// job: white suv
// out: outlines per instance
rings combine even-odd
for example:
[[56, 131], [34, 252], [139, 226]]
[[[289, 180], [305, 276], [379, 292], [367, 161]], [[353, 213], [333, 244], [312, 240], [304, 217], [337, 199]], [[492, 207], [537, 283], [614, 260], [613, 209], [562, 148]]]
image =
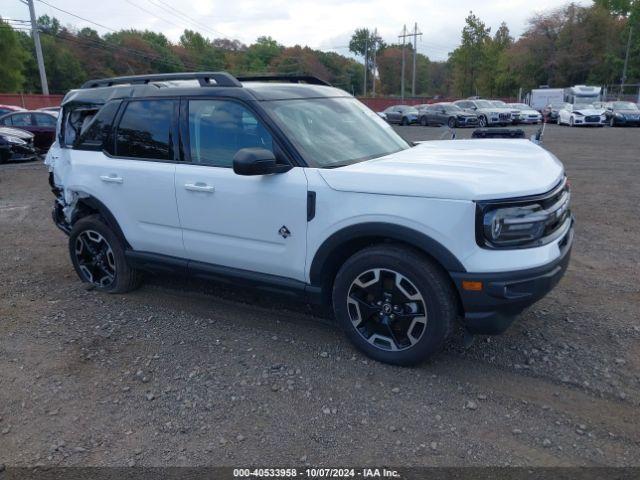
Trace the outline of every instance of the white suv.
[[479, 127], [486, 127], [496, 125], [506, 126], [514, 122], [513, 112], [512, 108], [495, 105], [492, 101], [480, 99], [470, 100], [463, 100], [455, 101], [454, 104], [461, 108], [472, 111], [478, 115]]
[[440, 348], [458, 319], [470, 333], [500, 334], [520, 311], [546, 294], [562, 277], [569, 260], [573, 234], [568, 188], [562, 164], [550, 152], [526, 140], [448, 140], [409, 145], [381, 118], [351, 96], [312, 77], [234, 77], [224, 72], [124, 77], [92, 81], [66, 95], [59, 121], [57, 139], [46, 159], [56, 200], [52, 218], [69, 236], [69, 252], [78, 277], [103, 291], [117, 294], [137, 287], [143, 271], [173, 272], [203, 279], [220, 279], [300, 296], [332, 306], [337, 320], [357, 347], [380, 361], [405, 365], [421, 362]]

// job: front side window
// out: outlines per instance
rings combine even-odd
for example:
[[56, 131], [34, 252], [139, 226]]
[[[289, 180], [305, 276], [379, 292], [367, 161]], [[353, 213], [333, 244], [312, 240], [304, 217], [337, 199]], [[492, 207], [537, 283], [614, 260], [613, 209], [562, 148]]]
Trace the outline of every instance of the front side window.
[[261, 102], [263, 107], [271, 117], [287, 135], [288, 139], [293, 143], [309, 165], [322, 168], [337, 167], [383, 156], [410, 148], [406, 141], [401, 138], [391, 127], [372, 111], [354, 98], [346, 97], [326, 98], [279, 100]]
[[122, 157], [145, 158], [161, 160], [173, 160], [172, 135], [172, 124], [174, 105], [174, 100], [139, 100], [128, 102], [117, 129], [116, 138], [116, 155]]
[[188, 108], [189, 138], [189, 146], [192, 163], [231, 168], [233, 164], [233, 158], [240, 149], [247, 148], [262, 148], [274, 152], [274, 143], [271, 135], [264, 126], [254, 115], [251, 111], [238, 102], [225, 100], [190, 100]]
[[32, 126], [33, 124], [31, 114], [15, 114], [17, 115], [12, 115], [9, 119], [11, 123], [10, 124], [14, 126]]

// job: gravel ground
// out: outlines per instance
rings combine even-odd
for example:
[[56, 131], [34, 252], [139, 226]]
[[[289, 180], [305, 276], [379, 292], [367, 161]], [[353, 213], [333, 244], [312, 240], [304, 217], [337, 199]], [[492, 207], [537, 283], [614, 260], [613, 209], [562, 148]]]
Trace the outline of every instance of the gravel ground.
[[[573, 209], [577, 218], [576, 239], [571, 265], [565, 278], [549, 296], [525, 312], [507, 333], [499, 337], [480, 337], [469, 349], [463, 349], [460, 331], [436, 360], [417, 368], [398, 368], [370, 361], [354, 350], [328, 317], [310, 307], [228, 287], [158, 277], [150, 278], [140, 290], [125, 296], [100, 294], [79, 283], [68, 258], [65, 236], [52, 225], [46, 171], [42, 164], [0, 165], [0, 463], [9, 466], [246, 465], [279, 466], [310, 464], [316, 466], [371, 465], [419, 466], [500, 465], [546, 466], [595, 465], [640, 465], [640, 276], [639, 163], [640, 129], [573, 129], [552, 126], [546, 130], [545, 146], [565, 162], [573, 190]], [[412, 140], [434, 139], [446, 133], [445, 128], [399, 127], [401, 134]]]

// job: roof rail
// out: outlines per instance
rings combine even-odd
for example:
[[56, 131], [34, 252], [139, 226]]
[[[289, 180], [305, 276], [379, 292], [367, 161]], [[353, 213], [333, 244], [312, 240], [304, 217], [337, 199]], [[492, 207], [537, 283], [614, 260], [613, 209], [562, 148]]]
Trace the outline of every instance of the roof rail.
[[[233, 76], [226, 72], [193, 72], [189, 73], [170, 73], [142, 75], [127, 76], [90, 80], [84, 83], [81, 88], [84, 89], [126, 84], [147, 84], [151, 82], [171, 81], [180, 80], [198, 80], [201, 86], [238, 87], [242, 87], [241, 83]], [[211, 83], [212, 79], [215, 83]]]
[[317, 85], [331, 86], [331, 84], [317, 77], [310, 75], [289, 75], [267, 74], [263, 74], [261, 75], [256, 75], [236, 76], [237, 80], [242, 81], [276, 81], [294, 83], [303, 83]]

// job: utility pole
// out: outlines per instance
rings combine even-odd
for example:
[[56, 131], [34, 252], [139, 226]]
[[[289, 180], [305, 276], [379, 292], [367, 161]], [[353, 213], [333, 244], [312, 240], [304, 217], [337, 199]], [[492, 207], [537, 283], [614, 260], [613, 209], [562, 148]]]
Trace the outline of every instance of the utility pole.
[[376, 91], [375, 92], [376, 78], [376, 57], [378, 44], [377, 29], [377, 27], [374, 31], [373, 41], [374, 41], [373, 49], [372, 70], [372, 96], [375, 97]]
[[41, 45], [33, 0], [28, 0], [32, 31], [32, 35], [34, 40], [37, 60], [39, 71], [43, 95], [49, 95], [49, 92], [46, 74]]
[[405, 89], [404, 81], [405, 75], [405, 41], [407, 36], [406, 23], [403, 27], [402, 35], [399, 36], [399, 38], [402, 38], [402, 56], [401, 79], [401, 99], [404, 103]]
[[412, 84], [412, 96], [415, 96], [416, 72], [417, 46], [417, 37], [422, 35], [422, 33], [418, 31], [417, 23], [415, 23], [413, 33], [408, 33], [406, 29], [406, 24], [403, 28], [403, 33], [398, 37], [403, 39], [402, 48], [402, 74], [401, 97], [404, 102], [404, 85], [405, 47], [404, 49], [406, 37], [413, 37], [413, 61]]
[[368, 64], [368, 53], [369, 45], [368, 47], [369, 35], [369, 31], [370, 30], [366, 29], [365, 47], [364, 64], [364, 79], [363, 92], [363, 96], [366, 97], [367, 87], [367, 74]]
[[414, 31], [413, 35], [414, 39], [413, 46], [413, 63], [412, 86], [412, 96], [415, 97], [416, 95], [416, 70], [417, 48], [417, 37], [422, 35], [422, 33], [418, 31], [417, 21], [414, 25]]
[[629, 53], [631, 44], [632, 32], [632, 26], [630, 25], [627, 45], [624, 64], [623, 71], [621, 79], [620, 94], [621, 95], [623, 94], [623, 90], [627, 77], [626, 78], [628, 65]]

